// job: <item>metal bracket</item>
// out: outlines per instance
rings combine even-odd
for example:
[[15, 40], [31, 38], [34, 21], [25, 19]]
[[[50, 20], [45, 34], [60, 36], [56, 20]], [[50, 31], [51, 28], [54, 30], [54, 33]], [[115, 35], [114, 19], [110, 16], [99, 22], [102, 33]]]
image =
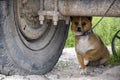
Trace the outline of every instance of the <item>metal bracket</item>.
[[41, 4], [40, 9], [38, 12], [40, 23], [40, 24], [44, 24], [43, 23], [45, 19], [45, 17], [48, 19], [52, 19], [54, 25], [57, 25], [58, 19], [58, 13], [59, 15], [57, 4], [58, 6], [57, 2], [58, 4], [58, 0], [54, 0], [54, 11], [47, 11], [43, 10], [44, 5], [44, 1], [42, 0], [40, 0], [40, 6]]
[[39, 16], [40, 24], [43, 24], [43, 22], [45, 18], [46, 15], [46, 18], [51, 19], [53, 20], [53, 24], [56, 25], [57, 25], [58, 20], [58, 16], [59, 12], [55, 11], [40, 11], [38, 12]]

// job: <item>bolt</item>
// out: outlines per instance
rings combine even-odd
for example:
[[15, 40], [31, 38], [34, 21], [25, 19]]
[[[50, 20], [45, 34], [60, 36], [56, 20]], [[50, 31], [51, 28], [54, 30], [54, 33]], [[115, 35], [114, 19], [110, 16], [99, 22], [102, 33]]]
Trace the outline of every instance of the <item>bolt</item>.
[[45, 17], [41, 15], [39, 16], [40, 24], [43, 24], [44, 18]]
[[40, 24], [43, 24], [43, 22], [44, 21], [40, 20]]
[[55, 21], [52, 23], [56, 26], [57, 25], [57, 21]]
[[66, 17], [66, 24], [69, 24], [70, 20], [70, 18], [68, 17]]
[[58, 15], [54, 14], [56, 15], [53, 15], [53, 24], [56, 25], [57, 25], [58, 19]]

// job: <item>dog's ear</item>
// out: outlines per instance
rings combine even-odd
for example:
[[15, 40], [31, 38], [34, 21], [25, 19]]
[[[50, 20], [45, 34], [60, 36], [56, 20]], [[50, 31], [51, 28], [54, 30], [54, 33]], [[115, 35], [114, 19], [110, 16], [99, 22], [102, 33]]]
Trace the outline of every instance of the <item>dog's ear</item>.
[[92, 21], [92, 17], [88, 17], [89, 20]]
[[71, 23], [72, 22], [74, 22], [79, 20], [79, 16], [70, 16]]

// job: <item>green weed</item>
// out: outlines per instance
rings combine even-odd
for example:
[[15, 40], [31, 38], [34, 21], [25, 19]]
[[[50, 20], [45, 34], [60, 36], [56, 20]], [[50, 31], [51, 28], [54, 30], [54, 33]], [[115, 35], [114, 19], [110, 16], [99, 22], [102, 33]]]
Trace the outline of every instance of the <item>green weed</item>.
[[59, 61], [57, 66], [64, 68], [68, 68], [69, 67], [69, 63], [67, 61], [63, 61], [61, 60]]
[[[113, 18], [108, 17], [106, 17], [95, 27], [94, 32], [100, 36], [103, 41], [106, 45], [110, 45], [113, 37], [115, 33], [119, 30], [120, 30], [120, 18], [116, 18], [112, 17]], [[93, 25], [97, 23], [100, 18], [101, 17], [94, 17], [93, 20]], [[119, 46], [119, 45], [118, 44], [118, 46]]]
[[120, 65], [120, 52], [117, 52], [117, 53], [119, 57], [119, 58], [115, 58], [112, 53], [112, 55], [110, 55], [108, 62], [108, 64], [119, 64]]

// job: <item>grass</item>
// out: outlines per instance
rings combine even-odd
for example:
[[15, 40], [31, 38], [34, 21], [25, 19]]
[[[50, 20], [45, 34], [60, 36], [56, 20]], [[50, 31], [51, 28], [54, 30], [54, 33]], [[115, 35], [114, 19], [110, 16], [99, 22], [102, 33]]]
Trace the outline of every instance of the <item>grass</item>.
[[112, 53], [112, 55], [110, 55], [108, 62], [108, 64], [119, 64], [120, 65], [120, 48], [118, 52], [117, 50], [117, 53], [119, 57], [119, 58], [115, 58]]
[[[70, 47], [74, 47], [74, 35], [71, 30], [71, 27], [69, 29], [68, 36], [68, 37], [66, 41], [65, 47], [69, 48]], [[71, 26], [71, 23], [70, 25]]]
[[59, 61], [57, 66], [64, 68], [68, 68], [69, 67], [69, 63], [61, 60]]
[[[119, 30], [120, 30], [120, 18], [118, 17], [105, 17], [94, 29], [93, 31], [100, 36], [100, 37], [107, 46], [110, 46], [112, 41], [112, 39], [115, 33]], [[72, 32], [71, 33], [71, 29], [70, 27], [67, 40], [65, 46], [66, 48], [73, 47], [74, 47], [74, 36]], [[113, 55], [111, 55], [108, 63], [112, 63], [110, 64], [117, 62], [115, 63], [120, 63], [120, 60], [116, 60]], [[92, 21], [93, 26], [94, 25], [98, 22], [101, 17], [94, 17]], [[120, 47], [120, 40], [116, 40], [115, 43], [115, 45]], [[117, 52], [119, 55], [120, 58], [120, 50], [119, 52]], [[120, 34], [119, 35], [120, 37]]]
[[[119, 30], [120, 30], [120, 18], [116, 18], [112, 17], [113, 18], [107, 17], [106, 18], [105, 17], [99, 25], [97, 25], [97, 26], [94, 30], [94, 32], [98, 34], [106, 45], [110, 45], [113, 37], [115, 33]], [[101, 18], [95, 17], [94, 16], [93, 23], [93, 24], [97, 23], [97, 21]], [[120, 46], [119, 44], [118, 46]]]

